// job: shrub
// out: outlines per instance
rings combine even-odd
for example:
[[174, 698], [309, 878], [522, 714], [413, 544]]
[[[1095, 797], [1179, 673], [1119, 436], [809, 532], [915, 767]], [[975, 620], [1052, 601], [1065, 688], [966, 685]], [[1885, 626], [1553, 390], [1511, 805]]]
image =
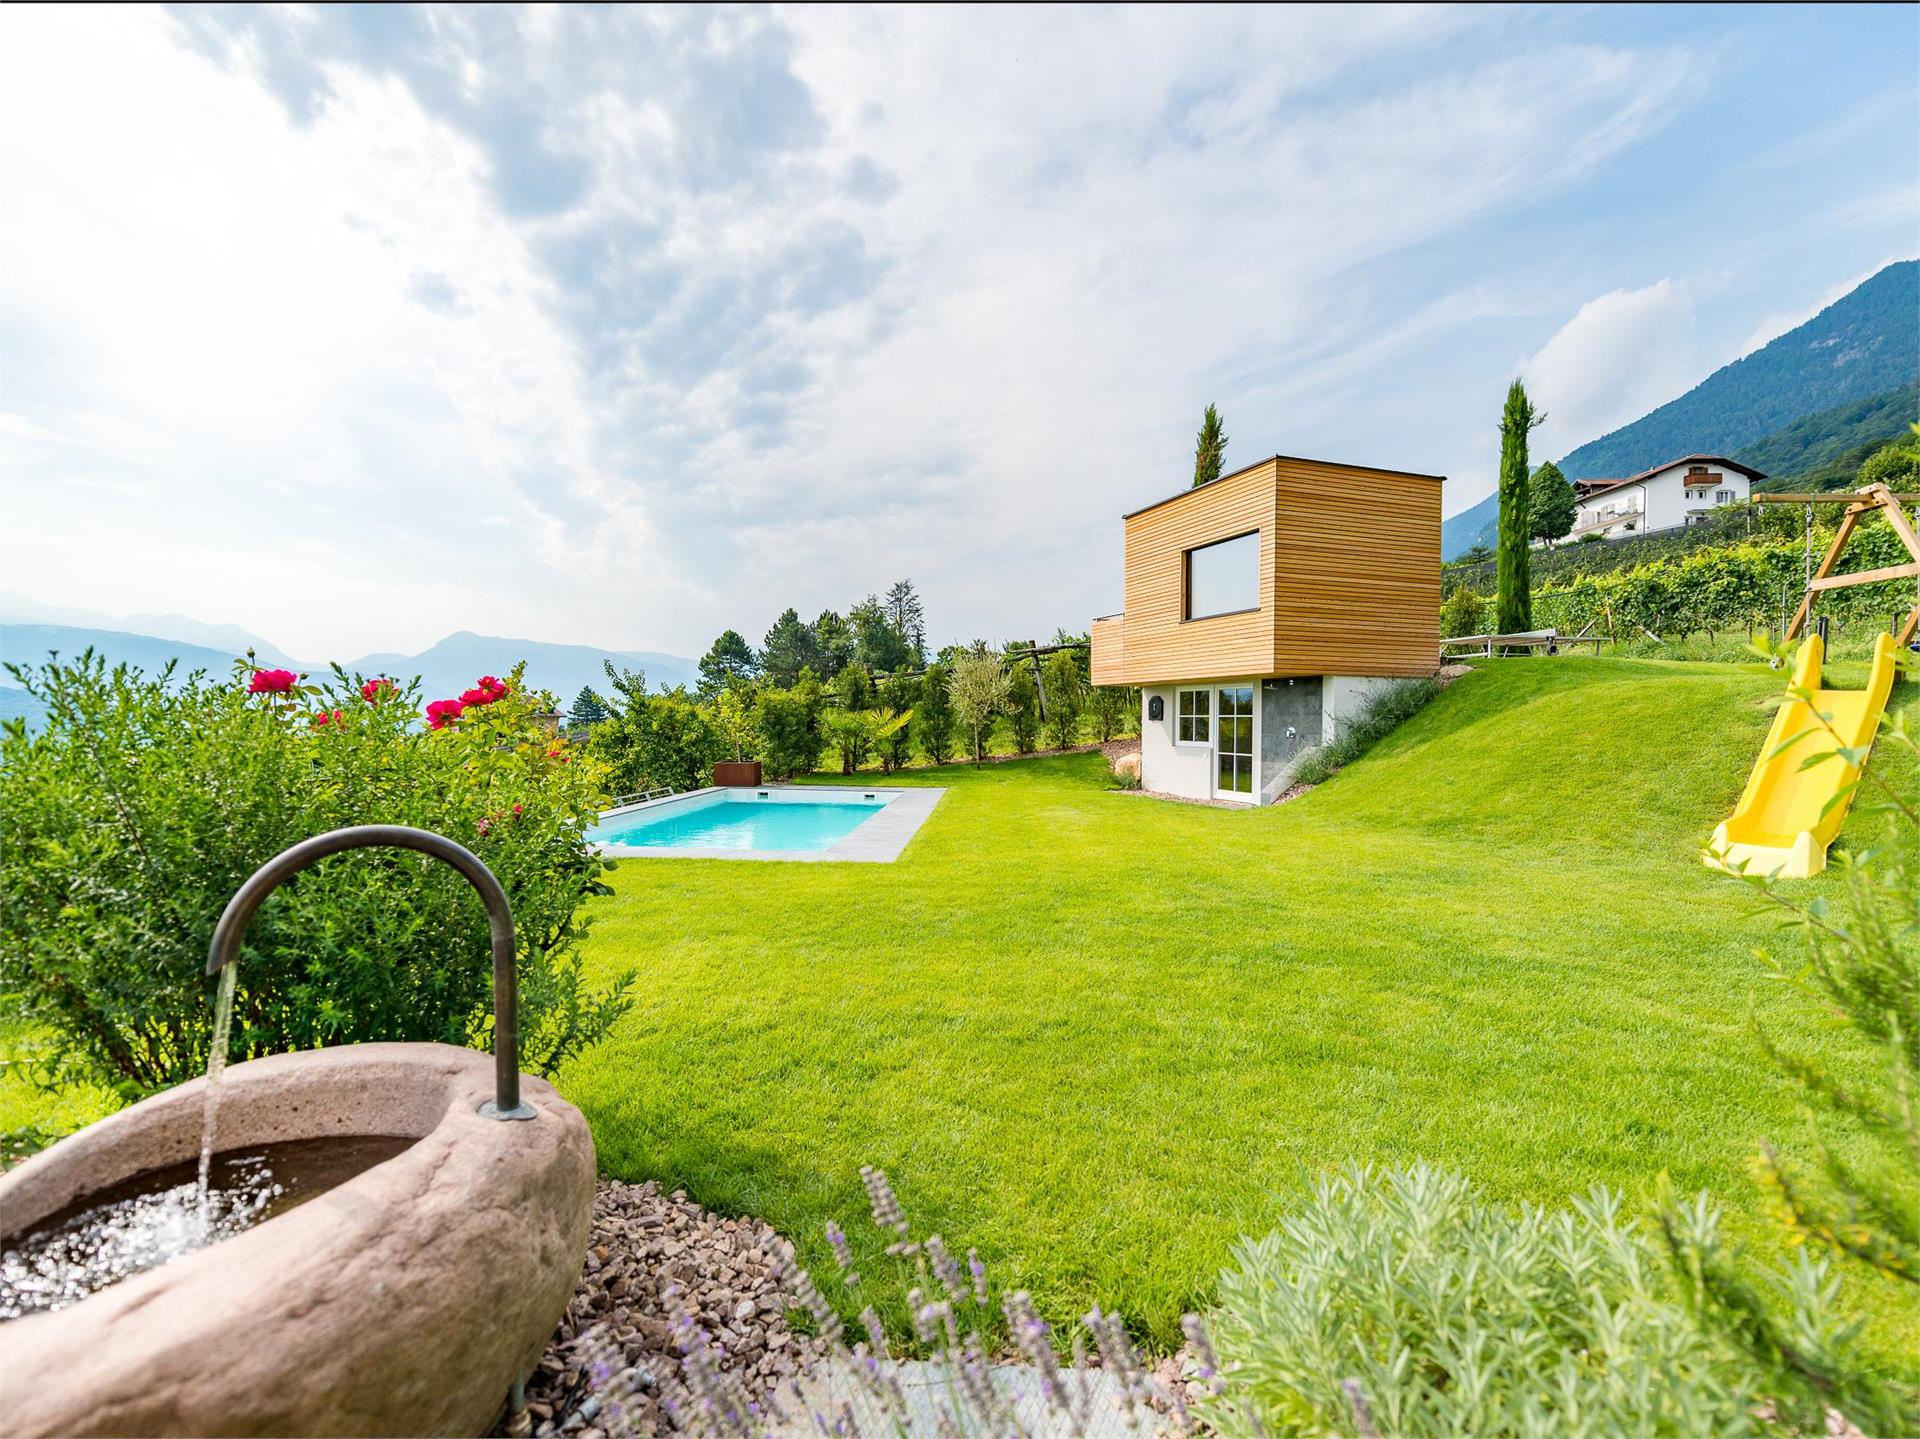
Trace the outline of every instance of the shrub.
[[1482, 627], [1486, 619], [1486, 603], [1477, 593], [1463, 585], [1459, 585], [1449, 592], [1442, 604], [1440, 614], [1442, 636], [1451, 637], [1484, 633]]
[[[472, 702], [437, 701], [438, 728], [421, 729], [417, 689], [335, 673], [318, 686], [281, 671], [222, 681], [112, 668], [88, 651], [75, 662], [9, 672], [46, 706], [37, 734], [13, 720], [0, 733], [0, 807], [9, 829], [0, 864], [0, 988], [18, 1019], [53, 1040], [36, 1076], [47, 1084], [94, 1080], [129, 1098], [191, 1078], [206, 1068], [212, 983], [202, 975], [212, 928], [228, 900], [257, 867], [298, 840], [346, 825], [377, 822], [416, 825], [465, 843], [499, 875], [517, 920], [523, 1065], [544, 1074], [601, 1035], [627, 1006], [631, 973], [592, 993], [580, 973], [581, 902], [605, 891], [602, 862], [585, 839], [602, 787], [597, 766], [548, 730], [519, 676], [475, 686]], [[339, 854], [283, 883], [252, 921], [239, 965], [231, 1053], [235, 1058], [373, 1039], [488, 1044], [492, 998], [488, 933], [479, 899], [448, 867], [397, 850]]]
[[1296, 764], [1291, 779], [1294, 784], [1312, 785], [1324, 782], [1340, 769], [1354, 761], [1427, 704], [1439, 693], [1440, 687], [1434, 680], [1415, 680], [1394, 685], [1376, 695], [1361, 714], [1330, 743], [1307, 750]]
[[1038, 691], [1029, 664], [1016, 661], [1009, 673], [1009, 688], [1004, 708], [1015, 749], [1018, 753], [1029, 754], [1035, 750], [1041, 727]]
[[[1769, 1431], [1760, 1406], [1769, 1404], [1788, 1432], [1822, 1432], [1819, 1407], [1798, 1400], [1792, 1377], [1755, 1363], [1698, 1321], [1684, 1285], [1666, 1265], [1657, 1237], [1623, 1214], [1618, 1199], [1600, 1189], [1564, 1210], [1510, 1209], [1487, 1202], [1461, 1177], [1420, 1164], [1399, 1173], [1352, 1167], [1318, 1185], [1309, 1201], [1266, 1238], [1238, 1243], [1208, 1327], [1224, 1390], [1202, 1402], [1201, 1413], [1225, 1439], [1366, 1432], [1395, 1435], [1752, 1434]], [[1792, 1295], [1796, 1321], [1814, 1348], [1826, 1348], [1844, 1338], [1817, 1283]], [[1699, 1238], [1717, 1250], [1712, 1209], [1701, 1205]]]
[[637, 685], [621, 682], [621, 703], [607, 720], [594, 728], [589, 742], [593, 752], [606, 766], [608, 783], [614, 793], [630, 793], [660, 787], [684, 791], [701, 787], [709, 780], [713, 763], [732, 748], [709, 712], [681, 687], [655, 695], [645, 694], [643, 677]]
[[915, 708], [914, 730], [921, 750], [935, 764], [945, 763], [954, 753], [956, 722], [955, 710], [949, 691], [951, 672], [947, 666], [936, 663], [928, 667], [921, 681], [919, 701]]
[[1058, 651], [1045, 662], [1043, 677], [1046, 689], [1047, 708], [1046, 725], [1054, 746], [1062, 748], [1075, 744], [1079, 738], [1079, 722], [1085, 703], [1086, 686], [1071, 651]]
[[1089, 711], [1096, 736], [1103, 743], [1130, 728], [1139, 708], [1139, 690], [1123, 686], [1092, 686], [1089, 692]]
[[829, 710], [823, 717], [828, 744], [837, 752], [841, 762], [841, 774], [851, 775], [870, 757], [875, 740], [875, 728], [871, 711]]
[[765, 764], [775, 776], [785, 778], [812, 771], [816, 766], [824, 743], [823, 708], [818, 684], [804, 668], [799, 682], [791, 689], [768, 689], [761, 692], [755, 705], [755, 720]]

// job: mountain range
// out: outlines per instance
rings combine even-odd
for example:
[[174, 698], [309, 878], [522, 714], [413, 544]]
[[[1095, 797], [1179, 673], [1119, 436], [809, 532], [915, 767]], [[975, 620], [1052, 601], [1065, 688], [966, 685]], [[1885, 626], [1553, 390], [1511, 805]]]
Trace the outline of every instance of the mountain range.
[[[1888, 265], [1811, 319], [1756, 351], [1717, 370], [1687, 392], [1629, 424], [1576, 448], [1557, 463], [1569, 479], [1623, 477], [1688, 454], [1713, 454], [1741, 460], [1778, 477], [1803, 474], [1853, 448], [1901, 435], [1914, 416], [1914, 386], [1920, 371], [1920, 260]], [[1442, 523], [1442, 556], [1451, 560], [1478, 544], [1493, 545], [1498, 517], [1497, 493]]]
[[[234, 626], [211, 625], [179, 616], [113, 617], [38, 605], [7, 596], [0, 611], [0, 660], [27, 667], [44, 661], [51, 650], [68, 659], [91, 647], [111, 664], [126, 663], [151, 673], [172, 662], [182, 676], [198, 669], [223, 676], [249, 648], [262, 666], [291, 668], [308, 673], [325, 672], [327, 665], [294, 661], [271, 644]], [[551, 691], [564, 709], [584, 685], [607, 691], [604, 663], [645, 672], [651, 688], [697, 683], [697, 663], [682, 656], [457, 633], [416, 654], [374, 653], [341, 664], [349, 674], [390, 675], [404, 680], [419, 676], [427, 698], [459, 694], [483, 674], [503, 675], [524, 659], [528, 685]], [[0, 682], [0, 720], [17, 715], [35, 718], [40, 708], [27, 693], [10, 684]], [[49, 623], [27, 617], [38, 613], [98, 619], [106, 624]], [[178, 636], [144, 633], [128, 627], [137, 622], [149, 627], [178, 624]]]

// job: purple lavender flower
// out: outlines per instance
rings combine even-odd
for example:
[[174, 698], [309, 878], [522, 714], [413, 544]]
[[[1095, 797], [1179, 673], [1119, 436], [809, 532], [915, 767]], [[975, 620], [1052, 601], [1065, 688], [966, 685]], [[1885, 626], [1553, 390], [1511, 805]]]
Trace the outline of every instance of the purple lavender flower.
[[972, 1280], [976, 1305], [984, 1307], [989, 1303], [989, 1296], [986, 1267], [978, 1256], [977, 1250], [970, 1248], [968, 1252], [968, 1266]]
[[934, 1273], [951, 1301], [955, 1304], [962, 1303], [966, 1296], [966, 1287], [959, 1265], [950, 1253], [939, 1235], [932, 1235], [925, 1242], [925, 1248], [931, 1262]]
[[872, 1166], [862, 1166], [860, 1173], [867, 1191], [874, 1221], [879, 1228], [892, 1230], [903, 1236], [908, 1232], [909, 1224], [884, 1172]]

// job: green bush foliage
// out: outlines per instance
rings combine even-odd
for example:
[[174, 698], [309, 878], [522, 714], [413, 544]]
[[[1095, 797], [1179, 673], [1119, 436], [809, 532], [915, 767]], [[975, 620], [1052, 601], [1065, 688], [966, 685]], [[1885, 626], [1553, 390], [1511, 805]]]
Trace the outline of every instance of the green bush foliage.
[[1487, 618], [1487, 605], [1480, 595], [1465, 586], [1456, 586], [1447, 595], [1441, 606], [1441, 634], [1446, 637], [1486, 633], [1482, 628]]
[[951, 759], [955, 751], [957, 718], [950, 695], [951, 671], [947, 665], [936, 663], [929, 666], [921, 679], [919, 699], [915, 708], [913, 731], [921, 750], [931, 762], [941, 764]]
[[1123, 686], [1092, 686], [1089, 691], [1088, 711], [1096, 737], [1103, 743], [1132, 728], [1139, 711], [1140, 699], [1138, 688]]
[[1028, 755], [1036, 749], [1041, 727], [1039, 695], [1029, 662], [1016, 662], [1010, 666], [1008, 693], [1004, 709], [1015, 752]]
[[957, 720], [969, 736], [976, 766], [983, 760], [986, 740], [995, 718], [1007, 709], [1012, 680], [999, 655], [989, 652], [959, 652], [952, 657], [947, 689], [951, 705]]
[[1073, 653], [1059, 650], [1045, 661], [1043, 672], [1047, 703], [1046, 728], [1054, 746], [1064, 748], [1078, 742], [1080, 719], [1085, 706], [1086, 686]]
[[717, 724], [712, 710], [680, 687], [658, 694], [647, 694], [643, 672], [616, 672], [609, 662], [606, 668], [617, 697], [610, 705], [609, 719], [594, 727], [589, 742], [593, 755], [604, 765], [611, 793], [624, 794], [662, 787], [687, 792], [709, 782], [713, 763], [731, 754], [732, 744]]
[[823, 720], [824, 697], [810, 670], [802, 669], [795, 685], [789, 689], [765, 689], [757, 697], [754, 714], [763, 761], [774, 777], [785, 778], [811, 772], [817, 765], [825, 740]]
[[876, 741], [876, 749], [883, 771], [889, 773], [911, 762], [914, 731], [911, 720], [922, 699], [923, 688], [922, 677], [906, 674], [890, 676], [878, 687], [881, 706], [905, 717], [902, 723], [893, 727]]
[[[505, 885], [517, 923], [523, 1065], [544, 1074], [601, 1036], [627, 1005], [632, 973], [595, 992], [581, 975], [582, 901], [603, 892], [604, 864], [586, 842], [604, 780], [595, 762], [553, 735], [539, 716], [551, 703], [521, 691], [518, 671], [473, 703], [436, 702], [440, 728], [421, 728], [417, 688], [335, 673], [316, 685], [279, 670], [221, 679], [112, 668], [89, 651], [71, 663], [8, 669], [47, 709], [35, 734], [15, 720], [0, 731], [0, 806], [8, 836], [0, 860], [0, 992], [15, 1017], [51, 1042], [34, 1067], [46, 1084], [94, 1081], [129, 1099], [201, 1074], [207, 1062], [211, 984], [202, 973], [214, 924], [229, 898], [259, 866], [296, 841], [349, 824], [397, 823], [436, 831], [472, 848]], [[239, 964], [231, 1050], [234, 1059], [369, 1039], [489, 1044], [492, 974], [485, 912], [467, 883], [446, 867], [401, 851], [358, 851], [333, 857], [282, 884], [252, 921]]]
[[[1669, 1266], [1659, 1235], [1624, 1214], [1618, 1198], [1601, 1189], [1563, 1209], [1509, 1208], [1486, 1201], [1460, 1176], [1420, 1164], [1401, 1172], [1352, 1167], [1319, 1184], [1308, 1201], [1265, 1238], [1240, 1242], [1207, 1325], [1221, 1378], [1200, 1413], [1224, 1439], [1368, 1433], [1402, 1436], [1741, 1435], [1825, 1432], [1821, 1407], [1795, 1375], [1753, 1358], [1698, 1318], [1687, 1278]], [[1820, 1267], [1803, 1259], [1788, 1301], [1809, 1350], [1828, 1356], [1851, 1336], [1834, 1314]], [[1697, 1205], [1692, 1238], [1717, 1259], [1726, 1257], [1713, 1209]]]
[[[1782, 540], [1700, 550], [1626, 570], [1587, 575], [1540, 588], [1534, 592], [1534, 621], [1569, 634], [1585, 632], [1629, 640], [1647, 630], [1666, 638], [1778, 628], [1783, 601], [1790, 613], [1804, 587], [1806, 556], [1804, 541]], [[1894, 610], [1912, 606], [1915, 595], [1913, 581], [1896, 580], [1827, 592], [1819, 596], [1815, 612], [1840, 624], [1884, 626]], [[1901, 563], [1911, 559], [1884, 521], [1869, 520], [1853, 534], [1842, 562], [1843, 570], [1863, 570]], [[1813, 556], [1816, 564], [1826, 545], [1816, 539]]]

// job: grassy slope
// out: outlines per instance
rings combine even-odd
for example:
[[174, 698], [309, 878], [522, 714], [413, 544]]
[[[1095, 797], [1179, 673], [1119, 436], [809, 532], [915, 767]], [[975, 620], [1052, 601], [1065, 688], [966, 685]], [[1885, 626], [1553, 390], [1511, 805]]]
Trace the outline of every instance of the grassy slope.
[[[1103, 1299], [1167, 1338], [1180, 1311], [1203, 1300], [1234, 1236], [1269, 1226], [1300, 1178], [1347, 1160], [1433, 1159], [1465, 1170], [1500, 1195], [1549, 1201], [1602, 1182], [1639, 1193], [1660, 1170], [1728, 1199], [1743, 1231], [1768, 1236], [1745, 1165], [1760, 1134], [1794, 1135], [1794, 1104], [1745, 1029], [1749, 995], [1774, 1028], [1817, 1052], [1837, 1043], [1795, 996], [1765, 982], [1751, 951], [1765, 931], [1734, 884], [1699, 865], [1696, 848], [1729, 808], [1762, 740], [1778, 678], [1755, 669], [1564, 659], [1496, 664], [1455, 687], [1367, 758], [1298, 803], [1255, 813], [1180, 806], [1109, 793], [1097, 756], [940, 773], [952, 790], [899, 863], [885, 867], [638, 861], [621, 866], [590, 946], [595, 967], [642, 966], [644, 997], [614, 1039], [564, 1073], [561, 1086], [592, 1118], [603, 1165], [620, 1176], [660, 1176], [720, 1208], [759, 1212], [805, 1241], [817, 1262], [822, 1220], [861, 1214], [859, 1164], [885, 1166], [915, 1215], [970, 1245], [1058, 1316]], [[1873, 1296], [1883, 1335], [1892, 1299]]]

